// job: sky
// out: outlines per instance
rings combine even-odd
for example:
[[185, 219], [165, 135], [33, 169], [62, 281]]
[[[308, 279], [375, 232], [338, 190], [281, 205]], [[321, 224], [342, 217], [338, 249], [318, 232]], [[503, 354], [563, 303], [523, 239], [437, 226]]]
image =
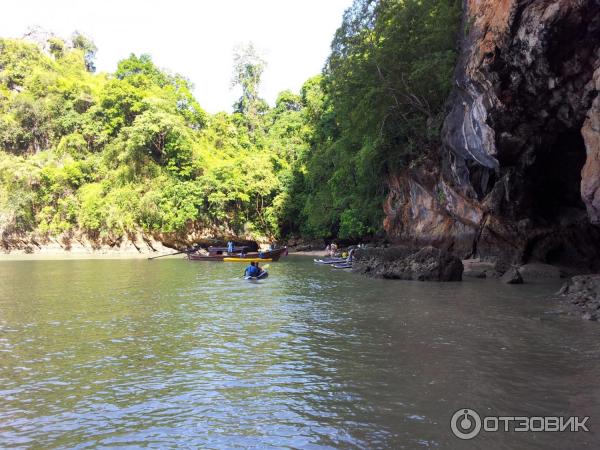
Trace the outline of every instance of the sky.
[[92, 38], [97, 46], [96, 65], [98, 71], [114, 71], [119, 60], [125, 58], [131, 53], [148, 53], [159, 67], [185, 76], [193, 82], [195, 96], [203, 108], [212, 113], [230, 110], [241, 92], [231, 88], [233, 50], [237, 45], [252, 42], [263, 55], [268, 64], [264, 74], [260, 94], [272, 105], [278, 93], [286, 89], [298, 91], [306, 79], [320, 72], [329, 53], [331, 41], [336, 30], [341, 23], [344, 10], [352, 4], [352, 0], [128, 0], [18, 0], [3, 2], [0, 18], [0, 37], [21, 37], [31, 26], [38, 26], [65, 38], [77, 30]]

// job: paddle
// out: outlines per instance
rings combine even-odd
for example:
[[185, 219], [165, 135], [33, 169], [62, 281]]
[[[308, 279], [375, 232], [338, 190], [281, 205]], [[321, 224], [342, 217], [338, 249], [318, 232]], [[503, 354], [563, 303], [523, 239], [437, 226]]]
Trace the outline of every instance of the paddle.
[[149, 260], [151, 260], [164, 257], [176, 255], [184, 253], [188, 253], [196, 251], [198, 247], [192, 247], [192, 249], [188, 249], [170, 254], [146, 258]]

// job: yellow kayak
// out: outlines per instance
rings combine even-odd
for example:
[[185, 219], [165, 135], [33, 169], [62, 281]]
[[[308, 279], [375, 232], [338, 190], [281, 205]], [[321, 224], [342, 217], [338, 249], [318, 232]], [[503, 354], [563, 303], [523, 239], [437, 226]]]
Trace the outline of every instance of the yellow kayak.
[[226, 257], [222, 260], [225, 262], [270, 262], [273, 260], [270, 258], [251, 258], [231, 257]]

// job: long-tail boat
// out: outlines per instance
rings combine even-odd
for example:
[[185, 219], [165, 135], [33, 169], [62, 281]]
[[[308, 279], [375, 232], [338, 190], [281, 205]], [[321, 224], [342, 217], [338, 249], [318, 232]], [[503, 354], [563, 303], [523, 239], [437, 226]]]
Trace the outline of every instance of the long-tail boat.
[[234, 247], [234, 251], [229, 254], [226, 247], [208, 247], [208, 255], [204, 255], [196, 252], [187, 254], [188, 259], [194, 261], [223, 261], [224, 258], [233, 256], [237, 258], [246, 259], [270, 259], [273, 261], [278, 261], [281, 256], [287, 255], [287, 247], [283, 247], [271, 250], [260, 252], [246, 252], [247, 247]]

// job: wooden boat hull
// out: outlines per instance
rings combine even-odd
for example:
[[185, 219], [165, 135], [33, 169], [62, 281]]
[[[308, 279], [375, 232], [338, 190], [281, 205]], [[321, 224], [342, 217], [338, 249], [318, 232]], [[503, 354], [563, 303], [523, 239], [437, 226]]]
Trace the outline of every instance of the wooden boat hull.
[[189, 260], [196, 261], [223, 261], [223, 259], [227, 256], [225, 255], [209, 255], [193, 254], [189, 253], [187, 256]]
[[263, 259], [270, 259], [273, 261], [278, 261], [281, 256], [286, 256], [288, 252], [287, 251], [287, 247], [284, 247], [273, 250], [261, 252], [257, 252], [256, 254], [248, 254], [243, 257], [257, 257]]
[[260, 252], [253, 252], [245, 254], [243, 257], [239, 256], [232, 256], [227, 254], [205, 255], [190, 253], [187, 256], [190, 261], [224, 261], [225, 258], [238, 258], [243, 259], [248, 262], [254, 259], [261, 261], [278, 261], [280, 257], [287, 254], [287, 247], [283, 247], [275, 250]]

